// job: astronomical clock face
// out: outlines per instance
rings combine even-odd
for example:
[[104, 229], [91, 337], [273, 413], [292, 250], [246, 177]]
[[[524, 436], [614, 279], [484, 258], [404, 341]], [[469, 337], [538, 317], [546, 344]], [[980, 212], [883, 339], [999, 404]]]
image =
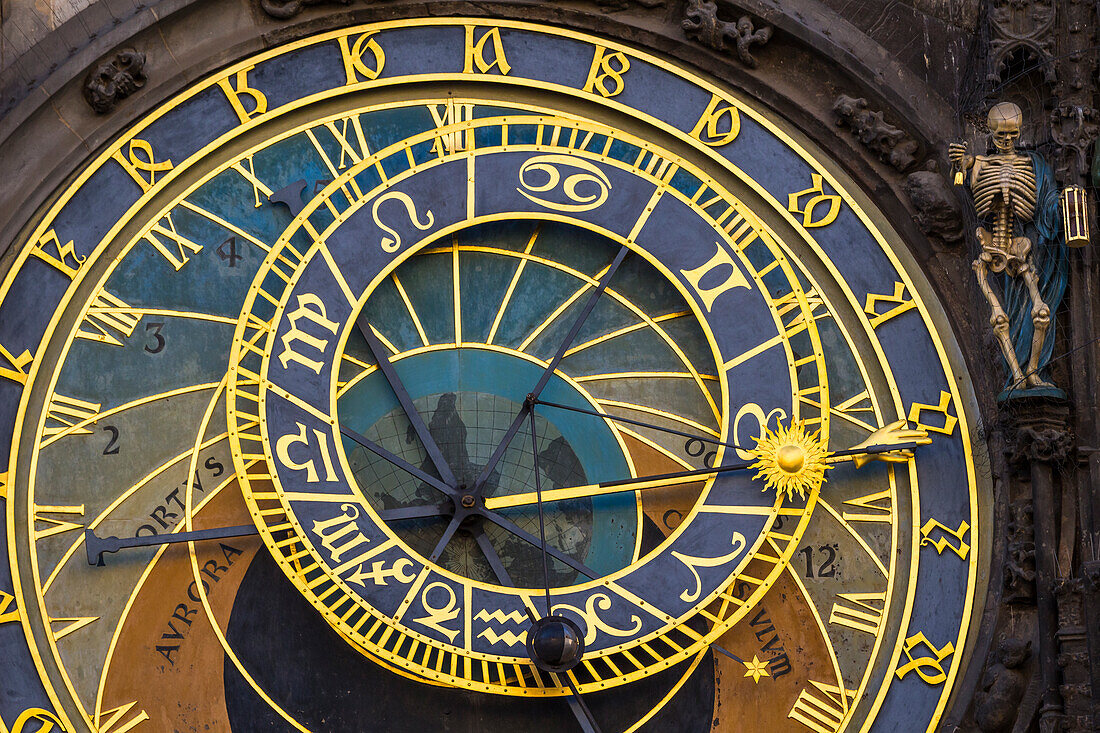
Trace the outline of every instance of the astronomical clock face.
[[[967, 636], [986, 548], [978, 529], [986, 480], [975, 466], [972, 401], [948, 331], [897, 237], [821, 155], [736, 95], [655, 57], [596, 38], [532, 25], [436, 19], [351, 28], [301, 40], [230, 67], [152, 111], [85, 166], [9, 253], [0, 309], [0, 406], [9, 454], [2, 490], [8, 563], [0, 589], [0, 636], [7, 688], [0, 712], [8, 731], [300, 730], [909, 731], [934, 729], [968, 654]], [[548, 616], [566, 620], [536, 639], [531, 624]]]

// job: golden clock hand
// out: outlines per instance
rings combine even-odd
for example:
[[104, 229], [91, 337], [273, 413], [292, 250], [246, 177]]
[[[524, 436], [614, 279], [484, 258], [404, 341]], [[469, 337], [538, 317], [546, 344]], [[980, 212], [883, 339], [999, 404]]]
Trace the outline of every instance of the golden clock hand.
[[[710, 475], [750, 469], [756, 462], [743, 462], [723, 466], [660, 474], [543, 491], [541, 500], [546, 502], [598, 496], [630, 491], [664, 488], [696, 482]], [[859, 468], [879, 454], [899, 454], [929, 442], [924, 431], [906, 431], [910, 433], [921, 433], [926, 437], [905, 442], [875, 445], [869, 445], [867, 441], [849, 449], [829, 454], [830, 459], [836, 462], [852, 460]], [[491, 511], [534, 504], [538, 501], [535, 492], [485, 498], [485, 508]], [[896, 458], [888, 458], [884, 460], [901, 460]]]
[[[906, 420], [899, 420], [875, 431], [867, 439], [853, 447], [852, 450], [865, 449], [865, 453], [851, 458], [857, 469], [872, 461], [895, 462], [904, 462], [913, 457], [913, 451], [899, 444], [912, 443], [916, 445], [924, 445], [932, 442], [925, 430], [919, 429], [908, 429]], [[888, 446], [893, 446], [893, 448], [879, 451], [871, 448], [884, 448]]]
[[[718, 469], [702, 469], [630, 479], [626, 479], [600, 483], [546, 490], [541, 492], [542, 502], [549, 502], [605, 495], [630, 491], [667, 487], [697, 482], [706, 476], [726, 471], [747, 469], [750, 464], [739, 464]], [[488, 510], [497, 510], [530, 505], [539, 501], [535, 491], [487, 498], [483, 501]]]

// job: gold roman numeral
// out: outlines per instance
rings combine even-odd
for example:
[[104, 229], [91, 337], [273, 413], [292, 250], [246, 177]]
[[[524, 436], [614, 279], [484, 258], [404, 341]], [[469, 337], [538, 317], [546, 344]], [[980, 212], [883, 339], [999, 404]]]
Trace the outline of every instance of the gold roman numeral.
[[98, 620], [100, 617], [73, 617], [71, 618], [50, 618], [50, 624], [51, 632], [55, 641], [59, 640], [81, 629]]
[[358, 164], [371, 154], [361, 122], [359, 115], [353, 114], [339, 120], [339, 128], [336, 121], [327, 121], [325, 125], [341, 149], [337, 169], [342, 170], [349, 166], [346, 160], [350, 159], [352, 165]]
[[141, 318], [140, 311], [133, 308], [116, 296], [105, 290], [96, 295], [88, 309], [86, 317], [75, 337], [116, 346], [123, 346], [122, 338], [130, 338]]
[[829, 619], [829, 623], [849, 628], [872, 635], [876, 635], [882, 620], [884, 609], [876, 606], [872, 602], [885, 603], [885, 592], [869, 593], [839, 593], [835, 595], [840, 601], [833, 604]]
[[[449, 98], [445, 105], [426, 105], [437, 129], [450, 125], [454, 125], [472, 120], [474, 105], [467, 103], [456, 103]], [[456, 130], [451, 132], [440, 134], [433, 145], [432, 152], [438, 156], [464, 151], [472, 148], [470, 131]]]
[[[72, 522], [67, 520], [41, 516], [42, 513], [76, 516], [84, 516], [84, 505], [73, 506], [43, 505], [34, 504], [33, 508], [34, 526], [33, 536], [35, 542], [44, 538], [83, 528], [83, 524]], [[47, 527], [39, 529], [38, 522], [46, 523]]]
[[[874, 522], [888, 524], [892, 523], [895, 517], [890, 494], [890, 489], [844, 501], [844, 504], [860, 510], [861, 511], [842, 511], [842, 519], [847, 522]], [[885, 501], [885, 507], [880, 503]]]
[[190, 259], [187, 253], [196, 254], [202, 251], [203, 246], [199, 245], [178, 233], [169, 213], [143, 236], [178, 272]]
[[149, 716], [144, 710], [140, 710], [132, 716], [127, 718], [130, 711], [137, 703], [137, 701], [111, 709], [95, 713], [95, 728], [100, 733], [126, 733], [134, 728], [143, 721], [149, 720]]
[[258, 208], [262, 206], [262, 202], [260, 198], [260, 193], [264, 193], [264, 200], [268, 200], [273, 191], [256, 176], [253, 159], [254, 155], [248, 155], [247, 157], [232, 164], [230, 167], [236, 171], [250, 183], [253, 188], [254, 194], [254, 208]]
[[778, 297], [770, 299], [770, 304], [776, 311], [784, 328], [786, 337], [790, 338], [800, 333], [808, 328], [809, 324], [829, 315], [823, 299], [815, 290], [811, 289], [803, 294], [806, 300], [806, 310], [800, 304], [797, 292], [793, 291]]
[[85, 427], [76, 427], [97, 420], [101, 408], [101, 404], [66, 396], [55, 392], [50, 401], [42, 434], [42, 438], [50, 438], [64, 433], [70, 435], [89, 434], [93, 432]]
[[849, 702], [855, 697], [855, 692], [847, 690], [840, 686], [829, 685], [811, 680], [810, 684], [816, 689], [816, 693], [806, 690], [802, 690], [788, 716], [804, 725], [817, 733], [837, 733], [849, 709]]

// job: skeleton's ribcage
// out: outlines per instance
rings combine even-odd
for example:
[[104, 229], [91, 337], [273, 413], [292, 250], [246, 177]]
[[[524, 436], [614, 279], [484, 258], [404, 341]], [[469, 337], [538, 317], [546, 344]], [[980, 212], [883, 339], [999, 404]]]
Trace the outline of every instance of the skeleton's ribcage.
[[1029, 157], [1022, 157], [991, 156], [983, 160], [972, 187], [976, 210], [980, 217], [996, 216], [1002, 209], [1008, 214], [1024, 221], [1032, 220], [1036, 208], [1037, 190], [1035, 173]]

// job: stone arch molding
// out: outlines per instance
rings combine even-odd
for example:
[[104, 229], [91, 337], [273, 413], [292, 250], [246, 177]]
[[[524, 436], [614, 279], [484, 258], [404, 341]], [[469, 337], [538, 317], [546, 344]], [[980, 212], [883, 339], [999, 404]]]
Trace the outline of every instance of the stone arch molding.
[[[96, 0], [44, 37], [0, 72], [0, 147], [6, 151], [0, 166], [0, 247], [5, 248], [74, 165], [119, 131], [132, 119], [199, 77], [239, 57], [312, 32], [351, 23], [429, 14], [488, 15], [561, 24], [642, 45], [703, 69], [771, 107], [827, 148], [837, 133], [820, 121], [832, 119], [831, 109], [813, 110], [812, 101], [824, 80], [805, 78], [802, 93], [778, 71], [792, 49], [800, 49], [828, 69], [850, 97], [870, 97], [889, 121], [904, 121], [923, 152], [953, 122], [950, 107], [932, 88], [891, 57], [884, 48], [818, 1], [740, 0], [736, 5], [708, 0], [621, 0], [544, 4], [501, 1], [488, 3], [331, 0], [228, 0], [164, 0], [135, 4]], [[99, 113], [91, 109], [85, 82], [98, 76]], [[706, 27], [708, 14], [728, 28], [723, 42], [722, 28]], [[133, 75], [133, 51], [146, 59]], [[102, 91], [122, 93], [104, 103]], [[863, 180], [864, 189], [879, 189], [875, 181]]]

